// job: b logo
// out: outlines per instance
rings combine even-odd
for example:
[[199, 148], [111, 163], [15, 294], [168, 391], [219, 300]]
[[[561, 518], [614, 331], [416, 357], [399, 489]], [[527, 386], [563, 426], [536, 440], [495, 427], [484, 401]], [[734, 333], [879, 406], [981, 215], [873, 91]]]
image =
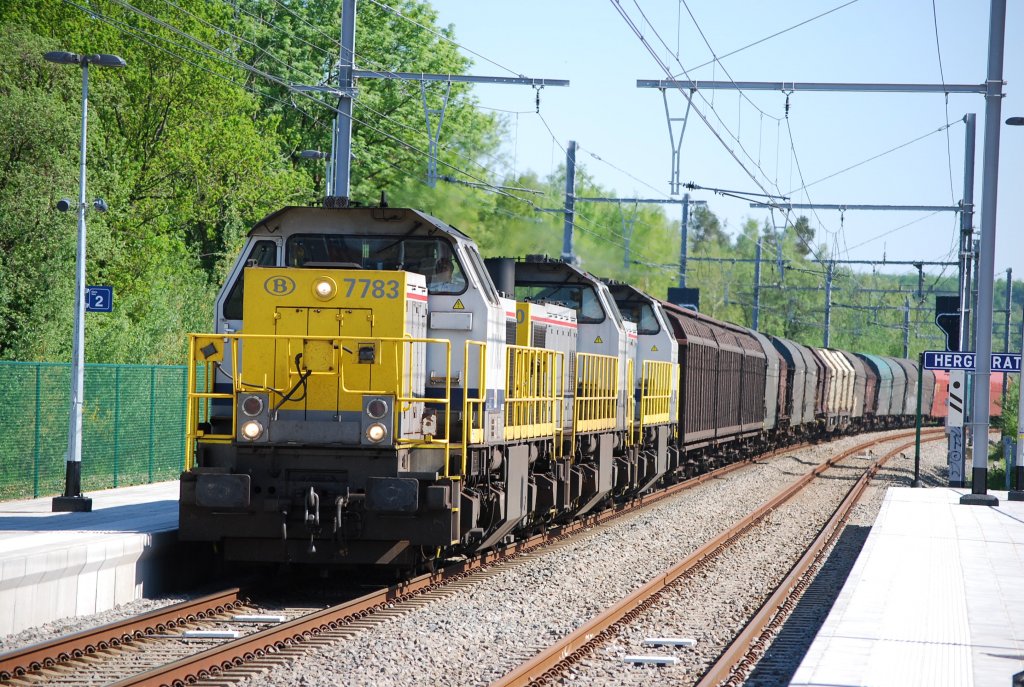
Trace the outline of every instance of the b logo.
[[265, 291], [276, 296], [285, 296], [291, 293], [295, 290], [296, 286], [295, 282], [290, 277], [284, 276], [274, 276], [267, 279], [264, 284]]

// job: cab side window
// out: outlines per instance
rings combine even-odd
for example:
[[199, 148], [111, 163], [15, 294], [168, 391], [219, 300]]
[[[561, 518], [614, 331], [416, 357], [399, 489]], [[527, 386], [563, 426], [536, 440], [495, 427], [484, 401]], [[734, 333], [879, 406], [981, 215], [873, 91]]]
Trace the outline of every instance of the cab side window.
[[243, 269], [239, 273], [224, 303], [222, 314], [224, 320], [242, 320], [244, 288], [244, 267], [251, 266], [269, 267], [276, 266], [277, 260], [277, 248], [275, 242], [262, 240], [254, 244], [245, 260]]

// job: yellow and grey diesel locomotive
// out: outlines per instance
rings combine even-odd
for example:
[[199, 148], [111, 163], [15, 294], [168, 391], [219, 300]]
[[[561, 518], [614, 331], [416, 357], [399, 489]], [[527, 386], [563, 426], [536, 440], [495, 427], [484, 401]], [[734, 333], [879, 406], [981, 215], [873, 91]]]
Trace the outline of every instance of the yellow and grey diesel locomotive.
[[[678, 355], [676, 339], [659, 302], [626, 285], [606, 284], [574, 266], [540, 258], [484, 261], [472, 239], [436, 218], [411, 209], [288, 207], [264, 218], [252, 230], [217, 299], [214, 332], [190, 335], [187, 467], [181, 478], [180, 539], [216, 542], [225, 560], [412, 567], [431, 557], [491, 547], [523, 532], [587, 512], [603, 503], [648, 489], [681, 460], [676, 446]], [[623, 319], [619, 306], [640, 324]]]
[[538, 256], [483, 260], [471, 238], [434, 217], [411, 209], [291, 207], [273, 214], [255, 225], [217, 299], [213, 333], [190, 335], [186, 468], [181, 480], [179, 536], [183, 540], [215, 543], [226, 561], [415, 567], [437, 556], [473, 552], [632, 497], [663, 482], [686, 477], [804, 438], [813, 440], [864, 429], [910, 425], [919, 373], [929, 408], [936, 378], [907, 360], [809, 347], [665, 303], [627, 284], [603, 281], [571, 264]]

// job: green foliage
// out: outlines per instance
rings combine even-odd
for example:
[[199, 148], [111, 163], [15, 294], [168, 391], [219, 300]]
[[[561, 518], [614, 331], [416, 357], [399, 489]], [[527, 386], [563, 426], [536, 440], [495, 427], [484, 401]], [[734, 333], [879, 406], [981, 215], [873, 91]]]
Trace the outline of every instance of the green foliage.
[[[59, 197], [77, 198], [81, 69], [44, 62], [43, 51], [110, 52], [126, 58], [128, 69], [90, 69], [88, 149], [88, 196], [105, 198], [112, 210], [105, 215], [88, 212], [87, 282], [114, 286], [115, 313], [88, 315], [86, 351], [89, 361], [181, 362], [186, 331], [207, 329], [214, 295], [246, 232], [257, 220], [284, 205], [309, 203], [324, 193], [324, 163], [295, 159], [294, 152], [307, 148], [329, 149], [334, 112], [330, 96], [303, 97], [288, 86], [323, 84], [337, 62], [340, 1], [281, 3], [262, 0], [138, 2], [139, 12], [111, 0], [90, 2], [90, 13], [60, 0], [30, 0], [0, 6], [0, 56], [6, 68], [0, 74], [0, 297], [0, 359], [66, 360], [70, 354], [76, 226], [74, 213], [60, 214], [52, 208]], [[362, 78], [353, 119], [354, 152], [352, 197], [374, 202], [381, 190], [423, 196], [408, 180], [424, 177], [428, 144], [418, 83]], [[360, 67], [386, 70], [461, 73], [470, 66], [450, 42], [369, 2], [358, 14], [357, 42]], [[485, 176], [474, 161], [497, 149], [500, 123], [475, 109], [467, 84], [451, 87], [439, 149], [441, 174], [452, 173], [451, 165]], [[466, 223], [493, 227], [495, 237], [516, 224], [490, 222], [497, 200], [459, 188], [440, 194], [439, 209], [474, 208]], [[407, 19], [432, 28], [438, 15], [427, 3], [406, 0], [395, 5]], [[441, 107], [441, 91], [428, 87], [429, 106]], [[451, 27], [434, 29], [450, 35]]]
[[730, 240], [721, 223], [711, 210], [704, 206], [697, 206], [691, 211], [689, 233], [691, 244], [695, 252], [699, 253], [716, 248], [728, 247]]
[[1019, 394], [1020, 393], [1019, 386], [1020, 382], [1019, 375], [1015, 375], [1010, 378], [1010, 382], [1007, 387], [1006, 401], [1002, 409], [1002, 414], [1000, 418], [1000, 425], [1003, 435], [1007, 436], [1016, 437], [1018, 432]]
[[[5, 278], [0, 293], [0, 357], [27, 360], [67, 360], [70, 354], [76, 226], [75, 212], [60, 214], [53, 210], [57, 197], [77, 198], [81, 69], [43, 62], [42, 52], [57, 49], [86, 52], [98, 45], [125, 58], [131, 67], [123, 70], [90, 69], [90, 109], [87, 158], [89, 198], [104, 197], [112, 210], [106, 215], [88, 212], [87, 282], [114, 286], [115, 313], [88, 315], [86, 351], [89, 361], [170, 363], [182, 361], [185, 331], [206, 329], [220, 271], [251, 224], [262, 215], [295, 198], [308, 196], [308, 178], [282, 157], [273, 117], [261, 117], [259, 102], [247, 92], [192, 65], [167, 59], [167, 54], [144, 42], [128, 40], [114, 29], [60, 3], [37, 2], [17, 14], [10, 8], [0, 12], [7, 41], [0, 44], [0, 57], [13, 68], [0, 73], [1, 156], [12, 162], [0, 169], [0, 241]], [[186, 29], [212, 41], [218, 38], [196, 18]], [[207, 3], [194, 3], [196, 12], [214, 15], [223, 10]]]
[[[759, 331], [819, 347], [824, 340], [825, 286], [830, 254], [826, 246], [813, 246], [814, 232], [805, 216], [777, 231], [750, 218], [731, 239], [709, 209], [701, 209], [700, 228], [690, 252], [692, 257], [717, 259], [713, 262], [695, 260], [688, 264], [687, 286], [701, 288], [701, 310], [713, 316], [751, 327], [754, 297], [754, 259], [759, 235], [762, 243]], [[838, 263], [833, 268], [830, 346], [885, 355], [903, 356], [905, 307], [910, 306], [909, 353], [914, 358], [921, 350], [943, 348], [943, 341], [933, 319], [934, 299], [930, 291], [956, 291], [956, 275], [926, 279], [922, 288], [916, 272], [906, 275], [857, 272]]]
[[[282, 206], [312, 203], [325, 193], [325, 162], [295, 159], [300, 149], [329, 150], [334, 112], [329, 94], [302, 95], [288, 86], [331, 84], [338, 56], [339, 0], [284, 2], [265, 0], [144, 0], [135, 4], [145, 16], [114, 0], [92, 0], [89, 12], [61, 0], [27, 0], [0, 5], [0, 65], [0, 353], [0, 359], [67, 360], [70, 354], [76, 227], [74, 213], [59, 214], [52, 207], [59, 197], [77, 198], [81, 70], [41, 60], [46, 50], [117, 53], [128, 61], [128, 69], [91, 69], [88, 152], [88, 198], [105, 197], [112, 211], [88, 214], [88, 282], [115, 286], [115, 312], [88, 316], [87, 357], [94, 362], [181, 363], [186, 331], [208, 329], [213, 297], [246, 232], [260, 218]], [[492, 175], [505, 122], [478, 109], [468, 84], [418, 86], [416, 82], [361, 78], [353, 116], [352, 198], [371, 204], [386, 190], [392, 204], [422, 208], [473, 236], [486, 256], [562, 253], [562, 214], [535, 211], [564, 204], [564, 168], [543, 179], [532, 173], [496, 181]], [[689, 255], [720, 260], [688, 263], [687, 285], [700, 288], [702, 310], [715, 317], [752, 325], [754, 255], [760, 237], [762, 252], [760, 330], [814, 345], [822, 341], [826, 249], [814, 245], [814, 232], [805, 216], [779, 231], [750, 219], [734, 232], [707, 207], [691, 210]], [[680, 221], [658, 206], [579, 202], [573, 244], [584, 268], [601, 276], [628, 281], [660, 298], [679, 280]], [[426, 1], [402, 0], [393, 4], [402, 17], [373, 3], [361, 3], [357, 20], [358, 67], [384, 71], [467, 73], [472, 64], [441, 36], [455, 37], [453, 27], [436, 27], [437, 14]], [[831, 328], [834, 347], [900, 355], [904, 298], [916, 305], [917, 276], [871, 275], [835, 268]], [[431, 109], [446, 108], [438, 149], [440, 181], [434, 190], [425, 185], [429, 140], [424, 121], [423, 96]], [[911, 329], [911, 352], [935, 347], [931, 318], [917, 313]], [[576, 195], [614, 197], [579, 167]], [[487, 192], [458, 182], [498, 182], [510, 190]], [[949, 290], [951, 277], [928, 286]], [[903, 293], [875, 294], [871, 290], [898, 289]], [[1024, 302], [1024, 293], [1017, 291], [1014, 309]]]
[[805, 257], [812, 253], [812, 245], [814, 237], [814, 230], [811, 228], [809, 220], [806, 216], [799, 216], [792, 226], [792, 234], [795, 241], [795, 248], [798, 252], [798, 254]]
[[53, 316], [70, 297], [73, 290], [73, 271], [62, 269], [75, 259], [75, 221], [54, 211], [54, 203], [71, 184], [75, 166], [66, 164], [64, 152], [77, 149], [74, 85], [76, 73], [64, 74], [47, 68], [41, 52], [54, 47], [16, 26], [3, 27], [5, 40], [0, 42], [0, 59], [6, 68], [0, 72], [0, 276], [0, 357], [30, 356], [30, 338], [39, 338], [35, 346], [52, 347]]

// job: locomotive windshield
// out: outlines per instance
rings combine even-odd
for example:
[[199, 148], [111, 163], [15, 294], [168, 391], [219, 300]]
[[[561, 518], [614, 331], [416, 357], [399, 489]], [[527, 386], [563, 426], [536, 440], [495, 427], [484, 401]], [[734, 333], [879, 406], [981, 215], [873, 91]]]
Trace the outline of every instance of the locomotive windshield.
[[450, 243], [441, 238], [368, 235], [299, 234], [289, 237], [286, 243], [286, 265], [292, 267], [314, 266], [359, 269], [412, 271], [423, 275], [427, 278], [428, 292], [432, 294], [459, 294], [466, 290], [467, 284], [464, 272]]
[[[277, 255], [276, 245], [273, 241], [261, 240], [255, 243], [246, 258], [245, 264], [266, 267], [276, 265]], [[223, 317], [227, 320], [242, 320], [242, 315], [244, 288], [244, 281], [240, 274], [231, 289], [223, 305]]]
[[542, 303], [552, 303], [575, 309], [577, 316], [577, 321], [583, 323], [599, 323], [605, 320], [605, 315], [597, 295], [592, 286], [579, 283], [534, 283], [528, 284], [517, 284], [515, 288], [516, 299]]
[[658, 321], [650, 304], [644, 301], [632, 300], [617, 300], [616, 304], [624, 318], [637, 324], [637, 328], [638, 334], [645, 335], [651, 335], [656, 334], [661, 330]]

